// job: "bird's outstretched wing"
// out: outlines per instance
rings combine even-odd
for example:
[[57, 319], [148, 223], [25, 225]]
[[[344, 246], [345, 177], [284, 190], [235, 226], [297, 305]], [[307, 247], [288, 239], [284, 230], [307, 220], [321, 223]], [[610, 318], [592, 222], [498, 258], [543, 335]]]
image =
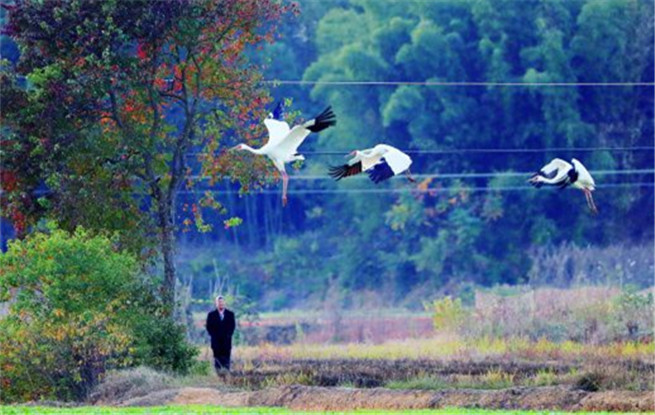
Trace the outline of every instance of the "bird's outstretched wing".
[[312, 132], [317, 133], [331, 126], [336, 125], [336, 117], [329, 105], [324, 111], [312, 120], [309, 121], [304, 124], [303, 125]]
[[375, 164], [372, 168], [367, 171], [369, 177], [373, 182], [377, 184], [394, 176], [395, 174], [391, 166], [390, 166], [385, 158], [382, 158], [379, 163]]
[[269, 138], [265, 146], [276, 146], [288, 133], [289, 135], [290, 128], [288, 124], [284, 119], [284, 110], [283, 103], [280, 101], [273, 111], [264, 121], [266, 127], [268, 132]]
[[279, 121], [274, 119], [270, 119], [263, 120], [268, 132], [269, 138], [267, 145], [275, 145], [285, 138], [289, 133], [290, 129], [288, 124], [284, 121]]
[[329, 169], [329, 175], [337, 181], [345, 177], [356, 175], [362, 172], [362, 162], [360, 161], [352, 165], [346, 164], [339, 166], [331, 166]]
[[531, 177], [530, 182], [536, 187], [540, 187], [545, 184], [565, 187], [570, 183], [571, 178], [568, 172], [574, 168], [570, 163], [558, 158], [556, 158], [543, 167]]
[[408, 155], [394, 147], [386, 145], [385, 148], [388, 150], [384, 154], [384, 159], [391, 169], [395, 175], [399, 174], [403, 172], [409, 168], [412, 163], [411, 159]]
[[328, 107], [318, 116], [300, 125], [294, 126], [284, 138], [278, 147], [287, 154], [295, 154], [298, 148], [307, 136], [312, 132], [319, 132], [331, 126], [336, 125], [336, 118], [330, 107]]

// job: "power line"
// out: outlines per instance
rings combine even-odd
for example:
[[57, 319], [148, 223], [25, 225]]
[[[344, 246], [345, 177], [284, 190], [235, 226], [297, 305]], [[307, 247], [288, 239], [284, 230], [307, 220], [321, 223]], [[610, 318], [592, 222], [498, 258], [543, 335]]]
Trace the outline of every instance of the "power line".
[[[401, 150], [408, 154], [449, 154], [472, 153], [535, 153], [558, 152], [585, 152], [608, 151], [655, 151], [655, 146], [622, 146], [618, 147], [562, 147], [540, 148], [472, 148], [450, 149], [426, 150]], [[344, 155], [350, 153], [353, 149], [347, 150], [330, 150], [302, 151], [299, 153], [307, 155]], [[203, 153], [188, 153], [185, 157], [196, 157], [206, 155]]]
[[[297, 190], [289, 189], [289, 194], [338, 194], [361, 193], [383, 194], [388, 193], [434, 193], [466, 191], [475, 192], [485, 192], [526, 191], [537, 191], [539, 190], [531, 186], [504, 186], [494, 187], [482, 186], [460, 187], [444, 187], [420, 189], [413, 186], [412, 187], [392, 188], [338, 189], [299, 189]], [[628, 182], [624, 183], [613, 183], [597, 185], [597, 189], [630, 188], [640, 188], [655, 187], [655, 182]], [[226, 195], [242, 195], [240, 191], [234, 190], [200, 189], [194, 190], [179, 190], [175, 193], [179, 195], [205, 194], [206, 193]], [[281, 192], [271, 189], [261, 189], [247, 193], [242, 194], [245, 195], [273, 194], [277, 195]], [[32, 195], [39, 196], [51, 195], [56, 192], [49, 190], [38, 190], [31, 193]], [[548, 187], [540, 190], [539, 191], [547, 190], [554, 191], [559, 189], [552, 187]], [[0, 195], [7, 193], [4, 190], [0, 190]], [[145, 193], [134, 194], [137, 195], [148, 195]]]
[[[396, 4], [401, 3], [427, 3], [436, 4], [440, 2], [444, 2], [446, 0], [386, 0], [387, 3]], [[339, 3], [343, 3], [343, 0], [296, 0], [301, 6], [305, 3], [316, 2], [325, 3], [334, 2]], [[513, 3], [528, 3], [533, 4], [538, 2], [541, 0], [513, 0]], [[577, 1], [579, 3], [584, 3], [585, 0], [571, 0], [571, 2]]]
[[[508, 177], [527, 177], [534, 174], [534, 170], [529, 172], [493, 172], [471, 173], [443, 173], [421, 174], [411, 174], [415, 178], [438, 178], [446, 179], [469, 178], [485, 178]], [[655, 174], [655, 169], [631, 169], [627, 170], [605, 170], [591, 171], [592, 175], [603, 176], [642, 174]], [[327, 175], [289, 175], [290, 180], [333, 180], [332, 176]], [[367, 175], [357, 175], [349, 178], [347, 180], [358, 179], [367, 179]], [[191, 180], [210, 179], [207, 177], [195, 175], [190, 177]], [[394, 176], [393, 179], [400, 179], [405, 180], [405, 178], [398, 176]], [[232, 180], [226, 177], [222, 180]]]
[[[608, 151], [654, 151], [655, 147], [651, 146], [635, 146], [633, 147], [580, 147], [576, 148], [566, 147], [539, 148], [531, 149], [503, 148], [495, 149], [491, 148], [467, 149], [451, 149], [429, 150], [401, 150], [408, 154], [449, 154], [472, 153], [525, 153], [562, 152], [566, 151], [585, 152]], [[302, 151], [302, 154], [315, 155], [341, 155], [349, 153], [351, 151], [326, 150], [328, 151]]]
[[655, 87], [655, 82], [495, 82], [473, 81], [359, 81], [355, 80], [351, 81], [343, 80], [328, 81], [292, 80], [264, 80], [260, 83], [276, 86], [285, 85], [312, 86], [318, 85], [341, 86], [400, 86], [404, 85], [409, 86], [444, 87], [545, 87], [543, 86], [552, 87]]
[[[414, 187], [394, 188], [396, 189], [384, 188], [346, 189], [303, 189], [295, 190], [289, 189], [289, 194], [348, 194], [352, 193], [363, 194], [411, 193], [431, 193], [454, 192], [466, 191], [471, 192], [491, 192], [522, 191], [540, 191], [531, 186], [510, 186], [494, 187], [474, 186], [472, 187], [457, 187], [451, 188], [445, 187], [435, 188], [419, 189]], [[655, 187], [655, 183], [649, 182], [634, 182], [630, 183], [624, 183], [606, 184], [598, 187], [598, 189]], [[238, 191], [234, 190], [180, 190], [178, 194], [203, 194], [207, 193], [224, 195], [237, 194], [242, 194]], [[257, 195], [262, 194], [266, 195], [271, 194], [279, 195], [280, 191], [268, 189], [261, 190], [243, 194]], [[555, 188], [547, 188], [552, 191], [559, 190]]]
[[[431, 174], [412, 174], [412, 177], [419, 178], [446, 178], [450, 179], [465, 178], [485, 178], [508, 177], [527, 177], [534, 174], [534, 170], [530, 172], [514, 172], [482, 173], [445, 173], [441, 174], [437, 173]], [[649, 174], [655, 174], [655, 170], [651, 169], [636, 169], [632, 170], [612, 170], [592, 171], [591, 173], [598, 176], [611, 175]], [[309, 180], [333, 179], [328, 175], [309, 175], [305, 176], [301, 175], [299, 176], [289, 176], [292, 180], [293, 178]], [[364, 175], [359, 175], [357, 176], [353, 176], [353, 178], [368, 178]], [[394, 179], [404, 180], [404, 178], [400, 176], [393, 176]]]

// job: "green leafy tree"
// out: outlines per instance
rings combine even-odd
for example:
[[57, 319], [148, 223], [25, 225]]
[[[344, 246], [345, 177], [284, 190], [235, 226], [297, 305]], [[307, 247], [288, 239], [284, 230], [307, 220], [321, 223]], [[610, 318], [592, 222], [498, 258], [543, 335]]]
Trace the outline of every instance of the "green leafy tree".
[[[229, 134], [237, 133], [246, 141], [257, 140], [263, 135], [261, 129], [250, 129], [249, 119], [262, 119], [269, 94], [257, 81], [262, 78], [257, 68], [248, 64], [245, 49], [272, 40], [277, 17], [295, 8], [275, 2], [250, 0], [156, 1], [135, 1], [36, 2], [20, 1], [10, 7], [7, 32], [23, 50], [19, 62], [4, 78], [5, 85], [16, 85], [12, 78], [17, 74], [26, 75], [30, 88], [11, 88], [19, 101], [2, 113], [10, 134], [2, 143], [3, 159], [13, 160], [3, 173], [13, 180], [2, 212], [23, 230], [43, 215], [62, 216], [69, 230], [80, 223], [89, 227], [134, 229], [147, 236], [157, 229], [157, 244], [163, 259], [164, 277], [162, 292], [166, 304], [173, 305], [176, 274], [174, 256], [176, 223], [173, 205], [181, 186], [193, 187], [187, 154], [192, 147], [202, 152], [203, 173], [215, 180], [223, 175], [242, 182], [245, 189], [263, 185], [262, 172], [268, 168], [264, 162], [232, 157], [221, 150]], [[202, 220], [202, 207], [223, 207], [208, 194], [188, 209], [190, 216], [183, 223], [206, 231], [210, 227]], [[49, 190], [38, 202], [34, 190], [44, 181]]]
[[115, 241], [105, 236], [94, 236], [80, 227], [72, 234], [52, 227], [49, 232], [35, 232], [24, 239], [11, 242], [7, 252], [0, 254], [0, 301], [8, 303], [8, 312], [0, 318], [0, 329], [4, 335], [0, 339], [0, 381], [3, 391], [1, 398], [4, 402], [35, 400], [40, 398], [79, 399], [84, 397], [108, 369], [145, 364], [164, 370], [186, 372], [196, 353], [195, 349], [185, 343], [184, 329], [163, 316], [161, 304], [155, 300], [153, 288], [139, 273], [139, 261], [134, 255], [115, 249]]

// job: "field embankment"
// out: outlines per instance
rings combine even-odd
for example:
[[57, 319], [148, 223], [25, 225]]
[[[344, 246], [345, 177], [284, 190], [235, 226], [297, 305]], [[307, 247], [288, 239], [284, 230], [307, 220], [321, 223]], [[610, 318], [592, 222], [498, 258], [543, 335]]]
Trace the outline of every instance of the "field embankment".
[[618, 361], [612, 364], [561, 362], [504, 362], [498, 359], [485, 361], [386, 360], [356, 359], [331, 360], [313, 360], [251, 361], [230, 373], [185, 379], [161, 378], [144, 371], [122, 372], [109, 376], [87, 403], [97, 406], [139, 406], [203, 404], [236, 407], [282, 407], [297, 410], [329, 410], [340, 411], [364, 408], [393, 410], [414, 409], [472, 408], [533, 410], [648, 412], [655, 409], [652, 380], [655, 370], [654, 363], [635, 360]]
[[338, 387], [319, 387], [296, 385], [286, 386], [246, 392], [224, 391], [212, 388], [184, 388], [163, 390], [120, 402], [98, 402], [99, 405], [134, 406], [177, 405], [188, 405], [197, 404], [242, 407], [283, 407], [296, 410], [333, 411], [347, 411], [365, 408], [370, 409], [400, 410], [408, 409], [471, 408], [533, 410], [593, 411], [650, 412], [655, 408], [652, 392], [619, 391], [589, 392], [559, 386], [523, 388], [511, 388], [491, 391], [470, 389], [430, 391], [424, 390], [391, 390], [383, 388], [366, 389]]

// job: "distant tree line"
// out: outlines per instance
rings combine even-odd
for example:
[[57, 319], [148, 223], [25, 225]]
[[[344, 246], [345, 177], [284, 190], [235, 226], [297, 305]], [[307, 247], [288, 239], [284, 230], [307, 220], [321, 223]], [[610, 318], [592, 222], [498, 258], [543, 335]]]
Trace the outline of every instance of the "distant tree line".
[[[181, 258], [183, 273], [212, 278], [203, 270], [209, 258], [216, 258], [244, 291], [273, 309], [325, 298], [331, 286], [351, 300], [365, 290], [382, 291], [399, 300], [413, 293], [456, 292], [468, 285], [516, 284], [536, 278], [532, 260], [535, 247], [567, 246], [653, 246], [653, 187], [621, 187], [622, 183], [653, 182], [653, 174], [598, 175], [596, 196], [601, 216], [591, 217], [578, 191], [503, 190], [507, 187], [524, 186], [526, 177], [439, 178], [440, 173], [532, 172], [553, 157], [578, 158], [593, 170], [653, 169], [653, 151], [550, 151], [529, 153], [414, 154], [413, 172], [438, 175], [421, 186], [437, 189], [432, 193], [369, 194], [356, 191], [374, 186], [365, 179], [344, 180], [338, 187], [328, 181], [291, 180], [289, 208], [282, 210], [275, 195], [224, 196], [225, 203], [245, 219], [241, 227], [213, 234], [181, 236], [184, 245], [210, 247], [220, 243], [219, 257], [211, 247], [203, 256], [194, 248]], [[268, 66], [266, 74], [269, 79], [325, 81], [410, 81], [528, 83], [653, 83], [653, 3], [643, 0], [579, 1], [389, 1], [361, 0], [336, 2], [302, 2], [299, 21], [281, 26], [282, 40], [255, 55]], [[333, 131], [308, 139], [301, 150], [351, 150], [385, 142], [407, 150], [503, 148], [519, 149], [653, 146], [653, 86], [529, 86], [430, 87], [406, 85], [390, 86], [339, 86], [320, 84], [313, 86], [282, 85], [272, 91], [277, 98], [294, 97], [293, 108], [308, 110], [329, 103], [334, 107], [339, 123]], [[310, 155], [299, 175], [325, 175], [326, 165], [344, 162], [340, 156]], [[294, 190], [338, 189], [348, 193], [293, 194]], [[206, 296], [206, 281], [196, 278], [196, 295]], [[605, 270], [589, 278], [611, 281]], [[218, 194], [233, 189], [217, 184]], [[404, 188], [400, 181], [383, 188]], [[487, 191], [464, 190], [486, 186]]]

